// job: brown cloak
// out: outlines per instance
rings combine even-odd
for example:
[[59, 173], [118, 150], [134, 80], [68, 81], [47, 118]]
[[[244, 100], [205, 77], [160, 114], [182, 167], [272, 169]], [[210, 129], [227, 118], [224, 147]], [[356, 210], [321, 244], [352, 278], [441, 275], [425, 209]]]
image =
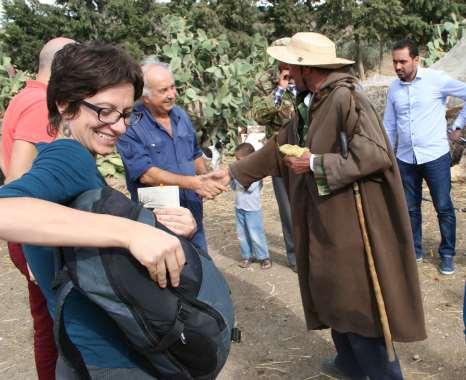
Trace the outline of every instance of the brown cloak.
[[[383, 336], [368, 270], [352, 187], [353, 181], [359, 181], [370, 241], [384, 299], [393, 340], [406, 342], [426, 339], [423, 308], [409, 218], [397, 164], [383, 129], [366, 97], [355, 89], [355, 78], [347, 74], [332, 72], [315, 98], [310, 111], [310, 126], [306, 144], [312, 153], [320, 156], [315, 165], [331, 194], [320, 196], [316, 183], [317, 174], [309, 173], [298, 175], [290, 171], [283, 163], [277, 146], [287, 143], [297, 144], [297, 117], [286, 126], [260, 150], [230, 166], [231, 174], [245, 186], [268, 175], [283, 176], [290, 196], [300, 289], [308, 329], [332, 328], [340, 332], [351, 332], [369, 337]], [[349, 153], [346, 160], [340, 153], [339, 131], [347, 132]]]

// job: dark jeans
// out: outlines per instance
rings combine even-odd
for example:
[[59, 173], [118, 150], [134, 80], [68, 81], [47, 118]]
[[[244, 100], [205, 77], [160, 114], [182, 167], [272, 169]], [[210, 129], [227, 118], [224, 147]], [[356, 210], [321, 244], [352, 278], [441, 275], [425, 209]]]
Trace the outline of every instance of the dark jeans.
[[332, 337], [337, 353], [335, 363], [339, 369], [343, 371], [346, 375], [352, 378], [363, 378], [367, 376], [372, 380], [403, 380], [400, 364], [398, 358], [393, 362], [389, 362], [387, 356], [386, 348], [383, 337], [377, 338], [370, 338], [351, 333], [340, 333], [332, 329], [331, 331]]
[[202, 249], [207, 253], [208, 251], [207, 244], [203, 222], [203, 202], [201, 198], [194, 192], [190, 190], [182, 189], [180, 191], [180, 206], [187, 208], [190, 210], [197, 224], [197, 230], [191, 239], [192, 242]]
[[439, 248], [439, 256], [455, 256], [456, 224], [456, 217], [450, 194], [451, 188], [451, 177], [450, 168], [451, 158], [449, 153], [448, 153], [433, 161], [422, 164], [409, 164], [398, 160], [399, 169], [403, 183], [405, 195], [410, 216], [416, 254], [418, 258], [423, 256], [422, 243], [422, 216], [421, 212], [422, 192], [422, 179], [426, 180], [437, 215], [441, 237], [441, 242]]
[[46, 300], [38, 286], [30, 280], [26, 262], [21, 245], [14, 243], [8, 243], [8, 247], [11, 260], [14, 264], [24, 276], [27, 281], [29, 296], [29, 302], [33, 325], [34, 354], [36, 367], [39, 380], [55, 380], [55, 369], [57, 358], [57, 350], [55, 344], [53, 333], [53, 321], [49, 313]]
[[286, 191], [283, 179], [282, 177], [278, 177], [272, 176], [272, 182], [274, 191], [278, 207], [282, 228], [283, 236], [285, 244], [287, 257], [289, 265], [294, 266], [296, 265], [296, 260], [294, 250], [294, 244], [292, 230], [292, 222], [290, 205], [287, 192]]

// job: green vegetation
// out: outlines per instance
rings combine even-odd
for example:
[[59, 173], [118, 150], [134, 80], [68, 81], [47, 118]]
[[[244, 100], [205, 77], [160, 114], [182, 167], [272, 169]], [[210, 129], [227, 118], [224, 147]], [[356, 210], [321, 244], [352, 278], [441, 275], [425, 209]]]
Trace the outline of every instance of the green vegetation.
[[[0, 36], [1, 51], [21, 70], [35, 72], [38, 51], [46, 40], [61, 35], [83, 41], [96, 39], [121, 45], [137, 59], [154, 54], [171, 65], [179, 87], [179, 103], [188, 110], [197, 129], [201, 143], [219, 139], [230, 141], [229, 149], [235, 144], [237, 128], [248, 124], [251, 120], [254, 97], [262, 92], [258, 88], [259, 77], [274, 64], [265, 52], [266, 45], [276, 39], [296, 32], [313, 30], [325, 33], [335, 41], [342, 55], [356, 60], [359, 77], [364, 78], [366, 69], [377, 67], [385, 50], [397, 38], [410, 36], [426, 45], [428, 52], [426, 62], [431, 63], [452, 46], [460, 36], [463, 17], [466, 11], [464, 0], [362, 0], [328, 0], [324, 2], [313, 0], [274, 0], [258, 2], [254, 0], [181, 0], [160, 3], [150, 0], [58, 0], [56, 5], [42, 4], [35, 0], [1, 0], [4, 11]], [[24, 81], [24, 73], [19, 70], [19, 76], [12, 78], [1, 69], [1, 105], [2, 109]], [[3, 68], [10, 61], [2, 55]]]
[[454, 47], [461, 37], [465, 35], [466, 29], [466, 19], [459, 23], [455, 14], [451, 14], [451, 19], [435, 26], [432, 38], [427, 44], [427, 51], [422, 63], [426, 66], [430, 66], [444, 55], [449, 50]]
[[17, 71], [14, 74], [14, 69], [10, 58], [2, 54], [0, 50], [0, 120], [4, 113], [12, 97], [23, 87], [25, 82], [28, 77], [27, 73], [21, 71]]

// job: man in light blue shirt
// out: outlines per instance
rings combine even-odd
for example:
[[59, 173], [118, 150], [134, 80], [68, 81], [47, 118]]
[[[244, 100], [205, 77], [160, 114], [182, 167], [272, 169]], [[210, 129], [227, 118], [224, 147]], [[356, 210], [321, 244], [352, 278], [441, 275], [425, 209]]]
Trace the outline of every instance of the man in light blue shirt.
[[440, 272], [446, 275], [454, 273], [454, 263], [456, 232], [456, 219], [450, 194], [451, 184], [449, 143], [448, 138], [454, 141], [459, 140], [466, 121], [466, 105], [453, 124], [453, 131], [448, 135], [445, 115], [447, 96], [454, 96], [466, 100], [466, 84], [438, 71], [419, 67], [419, 56], [417, 47], [411, 40], [402, 40], [395, 44], [392, 53], [394, 69], [399, 79], [395, 80], [389, 89], [384, 118], [384, 126], [396, 154], [404, 189], [411, 221], [417, 260], [421, 263], [423, 258], [422, 243], [422, 217], [421, 212], [422, 190], [422, 180], [426, 179], [437, 214], [441, 236], [439, 251], [441, 261]]

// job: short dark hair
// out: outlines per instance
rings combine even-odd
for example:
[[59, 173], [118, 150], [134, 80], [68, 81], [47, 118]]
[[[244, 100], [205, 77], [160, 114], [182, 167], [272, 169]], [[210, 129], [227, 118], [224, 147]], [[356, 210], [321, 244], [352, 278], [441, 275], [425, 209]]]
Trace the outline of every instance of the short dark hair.
[[392, 50], [398, 50], [406, 48], [408, 48], [410, 57], [414, 58], [419, 56], [419, 52], [417, 44], [412, 40], [408, 38], [406, 38], [396, 42], [393, 46]]
[[241, 155], [246, 156], [254, 152], [255, 150], [253, 145], [249, 143], [240, 143], [235, 149], [235, 153], [237, 153]]
[[75, 43], [68, 44], [55, 54], [52, 64], [50, 78], [47, 91], [47, 103], [49, 115], [49, 121], [48, 132], [51, 136], [55, 136], [62, 120], [62, 116], [57, 107], [57, 103], [69, 103], [64, 113], [73, 118], [79, 113], [80, 101], [97, 93], [106, 88], [123, 83], [128, 83], [134, 85], [134, 100], [138, 99], [142, 95], [143, 83], [143, 78], [140, 66], [124, 51], [120, 48], [112, 45], [98, 42], [88, 42], [83, 44]]

